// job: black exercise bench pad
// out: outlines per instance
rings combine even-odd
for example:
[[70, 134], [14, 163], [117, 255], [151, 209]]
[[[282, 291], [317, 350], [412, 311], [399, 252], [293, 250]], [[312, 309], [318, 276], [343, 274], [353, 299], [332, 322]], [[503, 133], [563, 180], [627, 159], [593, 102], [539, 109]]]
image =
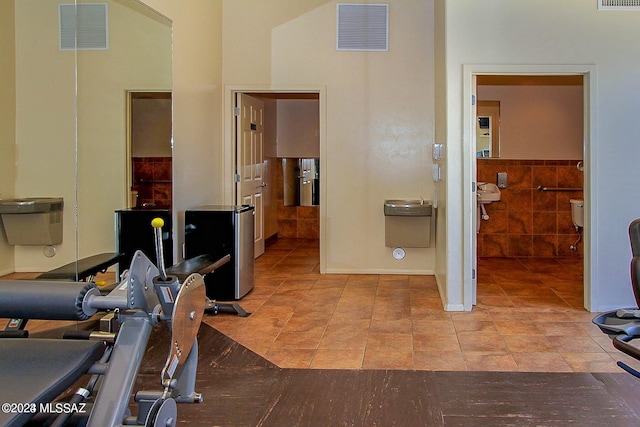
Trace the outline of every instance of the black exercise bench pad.
[[203, 276], [214, 271], [231, 260], [229, 254], [222, 257], [215, 256], [208, 254], [204, 254], [199, 256], [185, 260], [177, 264], [166, 269], [166, 273], [169, 275], [176, 276], [182, 283], [191, 273], [198, 273]]
[[[103, 355], [105, 348], [104, 342], [77, 340], [8, 338], [0, 340], [0, 399], [1, 403], [34, 403], [38, 406], [42, 403], [50, 402], [70, 387]], [[7, 413], [3, 410], [0, 414], [0, 425], [7, 427], [21, 426], [35, 414], [29, 413]]]
[[83, 258], [76, 262], [72, 262], [60, 267], [41, 274], [36, 278], [39, 280], [54, 280], [77, 281], [84, 281], [90, 276], [95, 275], [106, 270], [109, 267], [119, 262], [123, 255], [119, 253], [103, 253]]

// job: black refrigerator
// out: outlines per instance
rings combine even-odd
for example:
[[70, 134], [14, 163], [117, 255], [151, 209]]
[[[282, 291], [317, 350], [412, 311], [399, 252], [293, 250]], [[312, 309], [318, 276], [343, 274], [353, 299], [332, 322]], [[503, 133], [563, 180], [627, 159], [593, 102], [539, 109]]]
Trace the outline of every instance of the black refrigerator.
[[185, 228], [184, 251], [185, 260], [208, 253], [218, 259], [230, 254], [230, 261], [205, 277], [206, 293], [208, 298], [221, 301], [239, 300], [254, 288], [254, 207], [249, 205], [233, 206], [208, 205], [185, 211]]
[[147, 257], [156, 265], [156, 257], [155, 234], [151, 222], [154, 218], [159, 217], [164, 220], [164, 225], [162, 229], [162, 236], [163, 256], [166, 268], [173, 265], [173, 252], [172, 219], [171, 211], [167, 209], [143, 208], [132, 208], [115, 211], [116, 245], [116, 250], [125, 255], [120, 262], [117, 274], [120, 275], [124, 270], [129, 268], [131, 261], [136, 250], [142, 250]]

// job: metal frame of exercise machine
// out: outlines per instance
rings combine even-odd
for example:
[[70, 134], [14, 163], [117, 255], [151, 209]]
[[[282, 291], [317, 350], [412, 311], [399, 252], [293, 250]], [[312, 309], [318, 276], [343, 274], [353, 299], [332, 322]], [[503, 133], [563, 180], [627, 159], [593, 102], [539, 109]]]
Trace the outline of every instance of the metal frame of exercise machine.
[[[175, 276], [166, 275], [161, 256], [157, 256], [160, 265], [155, 266], [141, 251], [137, 251], [122, 281], [107, 295], [102, 295], [93, 282], [57, 282], [46, 280], [27, 281], [23, 280], [3, 281], [0, 285], [0, 317], [12, 318], [72, 320], [87, 320], [100, 310], [112, 311], [120, 325], [117, 335], [97, 337], [101, 341], [54, 340], [27, 338], [5, 338], [0, 341], [0, 383], [14, 385], [0, 387], [0, 401], [16, 404], [0, 414], [0, 423], [9, 427], [21, 426], [29, 422], [50, 422], [53, 416], [53, 426], [63, 426], [71, 417], [80, 418], [90, 427], [136, 425], [174, 427], [177, 419], [177, 403], [199, 403], [203, 397], [195, 391], [198, 349], [196, 336], [207, 304], [204, 281], [201, 274], [193, 273], [181, 281]], [[132, 417], [129, 411], [129, 401], [152, 328], [161, 322], [167, 322], [172, 332], [167, 360], [160, 376], [160, 390], [137, 392], [134, 399], [138, 404], [138, 416]], [[90, 381], [66, 402], [86, 403], [87, 413], [46, 413], [47, 406], [85, 374], [91, 375]], [[163, 224], [155, 222], [154, 227], [158, 233]]]

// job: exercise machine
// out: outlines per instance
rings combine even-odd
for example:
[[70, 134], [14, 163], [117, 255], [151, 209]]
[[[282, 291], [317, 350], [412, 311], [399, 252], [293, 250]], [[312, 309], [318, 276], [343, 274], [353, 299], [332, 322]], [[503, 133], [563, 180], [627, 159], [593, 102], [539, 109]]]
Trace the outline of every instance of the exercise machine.
[[[177, 403], [200, 403], [203, 396], [195, 391], [198, 351], [197, 334], [207, 303], [203, 276], [197, 272], [190, 274], [182, 280], [167, 274], [162, 259], [161, 231], [163, 220], [152, 220], [156, 239], [156, 267], [142, 251], [137, 251], [118, 285], [108, 295], [103, 295], [93, 282], [59, 282], [48, 280], [8, 280], [0, 282], [0, 317], [14, 318], [88, 321], [100, 311], [113, 312], [119, 325], [118, 333], [90, 334], [89, 339], [60, 339], [4, 338], [0, 340], [0, 402], [0, 425], [11, 427], [30, 425], [64, 426], [68, 424], [101, 427], [135, 425], [173, 427], [177, 421]], [[137, 415], [132, 417], [129, 407], [135, 382], [152, 329], [164, 321], [172, 331], [167, 360], [160, 374], [158, 391], [136, 391]], [[90, 379], [72, 395], [65, 395], [66, 391], [86, 376]]]
[[[57, 268], [41, 274], [36, 277], [36, 280], [63, 281], [67, 281], [72, 282], [76, 281], [89, 282], [94, 282], [95, 277], [100, 273], [104, 273], [110, 267], [119, 263], [122, 258], [122, 254], [118, 253], [102, 253], [80, 259], [76, 262], [69, 263]], [[10, 318], [5, 327], [4, 331], [0, 331], [0, 337], [27, 337], [28, 333], [25, 329], [27, 323], [29, 319], [25, 318]], [[106, 288], [100, 289], [104, 292]]]
[[[231, 255], [227, 254], [218, 259], [210, 254], [204, 254], [183, 261], [167, 269], [168, 273], [181, 279], [185, 278], [192, 272], [197, 272], [202, 275], [206, 283], [207, 275], [217, 270], [222, 266], [231, 261]], [[222, 303], [207, 297], [205, 307], [205, 313], [212, 315], [216, 315], [222, 313], [234, 314], [240, 317], [247, 317], [251, 314], [247, 312], [237, 303]]]
[[[632, 252], [632, 258], [630, 268], [631, 283], [637, 307], [615, 310], [600, 314], [593, 319], [593, 323], [599, 327], [602, 332], [610, 336], [614, 347], [637, 360], [640, 360], [640, 347], [631, 343], [635, 340], [640, 339], [640, 295], [640, 219], [636, 219], [629, 225], [629, 234]], [[634, 369], [623, 362], [617, 361], [618, 366], [627, 372], [639, 378], [640, 378], [640, 372]]]

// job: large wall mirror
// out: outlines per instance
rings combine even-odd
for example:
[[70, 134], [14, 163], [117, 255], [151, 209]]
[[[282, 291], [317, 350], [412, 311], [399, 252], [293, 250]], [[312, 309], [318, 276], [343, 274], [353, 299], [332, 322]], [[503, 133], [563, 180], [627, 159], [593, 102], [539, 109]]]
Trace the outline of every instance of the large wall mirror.
[[[170, 20], [136, 0], [67, 1], [55, 0], [13, 0], [0, 2], [1, 27], [0, 36], [3, 58], [0, 74], [2, 81], [2, 133], [0, 141], [0, 198], [62, 197], [64, 201], [62, 243], [54, 245], [9, 245], [5, 235], [0, 235], [0, 273], [19, 271], [46, 271], [86, 256], [115, 250], [114, 212], [131, 206], [130, 145], [131, 133], [127, 97], [130, 92], [171, 92], [172, 29]], [[90, 29], [84, 26], [86, 17], [94, 24]], [[72, 34], [70, 40], [64, 37], [70, 30]]]
[[284, 206], [315, 206], [319, 205], [320, 185], [320, 159], [316, 158], [282, 158], [283, 180], [283, 202]]

